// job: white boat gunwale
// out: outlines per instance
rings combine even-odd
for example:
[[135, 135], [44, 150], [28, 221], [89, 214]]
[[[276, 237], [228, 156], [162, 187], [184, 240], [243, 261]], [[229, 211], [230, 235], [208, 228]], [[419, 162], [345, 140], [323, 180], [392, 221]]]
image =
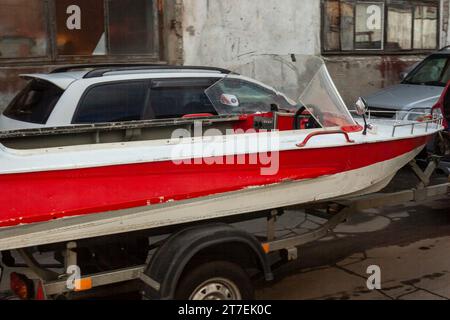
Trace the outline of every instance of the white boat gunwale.
[[[431, 135], [443, 129], [437, 122], [436, 127], [431, 129], [427, 123], [415, 123], [415, 132], [411, 135], [411, 130], [406, 126], [398, 127], [396, 136], [391, 135], [393, 125], [377, 125], [377, 133], [364, 135], [360, 132], [348, 132], [349, 137], [355, 142], [349, 144], [341, 135], [320, 135], [314, 138], [314, 144], [308, 143], [305, 147], [299, 148], [298, 144], [305, 140], [311, 133], [327, 132], [341, 129], [338, 127], [333, 127], [322, 129], [314, 129], [264, 132], [244, 134], [225, 135], [170, 139], [134, 141], [47, 148], [26, 150], [12, 149], [0, 144], [0, 174], [28, 173], [35, 172], [65, 170], [134, 164], [169, 161], [180, 161], [197, 158], [205, 158], [238, 155], [255, 153], [255, 144], [257, 148], [256, 153], [289, 151], [339, 147], [394, 141], [423, 137]], [[227, 142], [232, 142], [236, 144], [234, 150], [226, 150]], [[174, 148], [178, 148], [177, 155], [173, 153]], [[267, 142], [259, 143], [261, 139]], [[274, 145], [274, 143], [278, 141], [279, 145]]]

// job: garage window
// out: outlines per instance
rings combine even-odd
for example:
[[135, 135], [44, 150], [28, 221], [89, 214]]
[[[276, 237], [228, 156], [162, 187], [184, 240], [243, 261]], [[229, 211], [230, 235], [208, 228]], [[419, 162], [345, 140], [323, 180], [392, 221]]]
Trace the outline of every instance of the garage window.
[[438, 48], [439, 26], [439, 0], [434, 0], [322, 0], [323, 20], [322, 27], [323, 53], [356, 52], [397, 52], [434, 50]]
[[155, 1], [147, 0], [59, 0], [55, 2], [57, 34], [57, 49], [59, 55], [109, 55], [128, 54], [149, 55], [157, 53], [157, 33]]
[[45, 18], [45, 8], [44, 3], [40, 0], [0, 0], [0, 58], [14, 58], [37, 57], [45, 57], [48, 53], [48, 39], [47, 26]]
[[40, 58], [46, 61], [71, 61], [78, 62], [82, 59], [93, 58], [100, 61], [109, 61], [124, 56], [139, 60], [156, 61], [160, 59], [160, 23], [164, 10], [164, 0], [0, 0], [0, 60], [9, 59], [19, 60]]

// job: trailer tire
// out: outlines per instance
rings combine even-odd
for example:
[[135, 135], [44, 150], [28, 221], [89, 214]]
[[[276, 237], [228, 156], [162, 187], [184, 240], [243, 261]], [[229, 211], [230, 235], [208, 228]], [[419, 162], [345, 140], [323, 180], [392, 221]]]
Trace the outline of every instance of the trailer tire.
[[175, 294], [175, 300], [254, 300], [254, 289], [251, 281], [245, 270], [235, 263], [224, 261], [213, 261], [198, 266], [189, 271], [181, 278]]

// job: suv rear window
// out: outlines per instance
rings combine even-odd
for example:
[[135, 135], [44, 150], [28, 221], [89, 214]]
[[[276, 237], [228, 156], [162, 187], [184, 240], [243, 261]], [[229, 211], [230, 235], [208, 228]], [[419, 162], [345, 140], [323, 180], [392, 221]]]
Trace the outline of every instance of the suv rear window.
[[34, 79], [14, 98], [5, 111], [4, 115], [10, 118], [20, 121], [39, 124], [45, 124], [64, 91], [60, 88], [46, 81], [42, 80]]
[[135, 121], [142, 120], [144, 109], [149, 88], [149, 81], [130, 81], [123, 82], [104, 84], [93, 87], [87, 91], [77, 109], [72, 122], [76, 124], [105, 123], [116, 122]]

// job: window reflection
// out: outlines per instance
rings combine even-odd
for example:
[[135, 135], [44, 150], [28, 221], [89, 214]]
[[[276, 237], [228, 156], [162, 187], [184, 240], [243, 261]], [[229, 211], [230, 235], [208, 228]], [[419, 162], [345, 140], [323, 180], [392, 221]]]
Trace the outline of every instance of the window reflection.
[[340, 49], [339, 45], [340, 29], [339, 25], [340, 21], [339, 1], [335, 0], [336, 1], [327, 1], [325, 4], [325, 10], [326, 14], [324, 18], [325, 27], [327, 31], [325, 35], [325, 41], [324, 45], [327, 50], [338, 50]]
[[351, 2], [343, 1], [340, 8], [341, 18], [341, 50], [354, 50], [354, 14], [353, 5]]
[[[55, 2], [57, 17], [57, 38], [58, 54], [63, 55], [95, 55], [118, 54], [151, 54], [155, 52], [154, 39], [156, 32], [154, 14], [154, 0], [108, 0], [106, 9], [103, 0], [59, 0]], [[66, 11], [73, 5], [80, 7], [80, 29], [75, 29], [68, 27], [68, 20], [72, 15]], [[108, 32], [105, 32], [105, 10], [106, 10]]]
[[439, 0], [380, 0], [376, 1], [352, 0], [322, 0], [324, 17], [322, 27], [324, 51], [380, 50], [393, 51], [400, 51], [416, 49], [434, 50], [438, 48]]
[[0, 58], [14, 58], [37, 57], [46, 56], [48, 43], [43, 1], [39, 0], [0, 0]]
[[387, 44], [387, 48], [394, 50], [408, 50], [412, 48], [412, 13], [413, 13], [411, 8], [404, 8], [404, 6], [389, 6], [388, 11], [388, 27]]
[[372, 49], [379, 50], [383, 49], [384, 15], [383, 17], [384, 7], [384, 3], [357, 3], [355, 10], [355, 49]]
[[437, 38], [436, 34], [437, 24], [437, 7], [425, 6], [416, 6], [415, 10], [414, 29], [414, 49], [432, 49], [436, 48], [437, 44]]
[[[104, 0], [57, 0], [55, 3], [56, 14], [57, 36], [56, 42], [59, 55], [89, 55], [105, 53], [104, 46], [102, 49], [102, 38], [104, 34]], [[80, 13], [79, 17], [74, 17], [73, 19], [79, 18], [80, 29], [73, 28], [68, 25], [68, 19], [71, 19], [72, 13], [67, 13], [68, 8], [74, 5], [80, 7]]]
[[154, 18], [153, 1], [145, 0], [111, 0], [109, 3], [109, 39], [110, 53], [115, 54], [146, 54], [154, 51], [153, 43]]

